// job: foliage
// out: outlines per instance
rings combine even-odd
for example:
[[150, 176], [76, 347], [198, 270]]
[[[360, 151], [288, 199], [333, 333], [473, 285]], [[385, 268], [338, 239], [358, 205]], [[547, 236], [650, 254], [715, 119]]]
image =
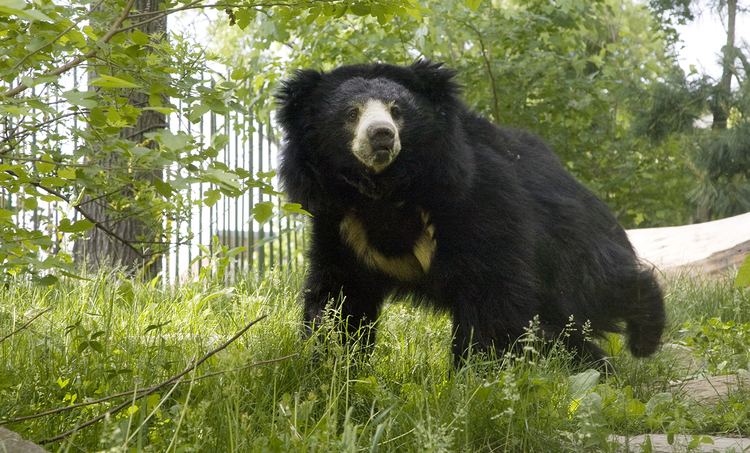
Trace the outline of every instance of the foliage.
[[[146, 13], [132, 9], [135, 0], [66, 2], [9, 0], [0, 2], [0, 185], [0, 281], [25, 271], [42, 283], [54, 283], [56, 270], [69, 275], [75, 271], [69, 251], [70, 241], [93, 227], [126, 244], [145, 259], [153, 259], [171, 245], [160, 239], [116, 236], [110, 224], [90, 214], [96, 204], [108, 207], [115, 222], [135, 216], [160, 228], [165, 225], [165, 239], [193, 204], [213, 205], [222, 196], [236, 197], [253, 186], [271, 194], [270, 174], [255, 175], [242, 168], [230, 168], [214, 159], [227, 144], [227, 135], [196, 137], [158, 125], [147, 131], [134, 130], [138, 117], [150, 110], [168, 114], [181, 123], [197, 122], [205, 115], [225, 115], [248, 111], [249, 104], [241, 103], [261, 90], [236, 73], [231, 81], [212, 69], [204, 50], [177, 33], [166, 36], [145, 33], [138, 28], [180, 10], [223, 6], [219, 3], [166, 1], [162, 12]], [[292, 17], [314, 10], [322, 18], [333, 17], [348, 9], [394, 15], [409, 10], [411, 3], [388, 0], [368, 2], [338, 1], [324, 5], [312, 0], [293, 1], [278, 7], [254, 0], [235, 2], [228, 13], [240, 24], [256, 14]], [[212, 185], [202, 198], [191, 196], [191, 188], [199, 182]], [[137, 92], [148, 101], [135, 105], [129, 102]], [[268, 217], [268, 206], [253, 211], [263, 217]], [[136, 141], [131, 138], [145, 132], [145, 139]], [[289, 211], [300, 212], [299, 206], [288, 206]], [[253, 134], [250, 129], [237, 134]], [[144, 173], [159, 177], [143, 178]]]
[[647, 100], [634, 108], [632, 128], [635, 136], [646, 136], [651, 139], [653, 143], [658, 143], [674, 134], [685, 133], [692, 131], [694, 123], [706, 109], [706, 99], [707, 83], [706, 79], [689, 80], [681, 69], [675, 65], [665, 75], [663, 79], [657, 80], [648, 86], [639, 99]]
[[[248, 321], [266, 313], [270, 316], [179, 384], [135, 403], [122, 412], [78, 433], [74, 439], [48, 445], [50, 449], [161, 451], [357, 451], [609, 451], [608, 435], [652, 432], [704, 434], [750, 430], [750, 413], [742, 393], [715, 407], [697, 405], [682, 392], [670, 390], [670, 382], [690, 376], [666, 349], [647, 360], [634, 359], [619, 351], [612, 360], [618, 372], [614, 377], [575, 368], [568, 351], [542, 344], [532, 331], [523, 340], [523, 354], [499, 357], [476, 356], [460, 371], [450, 371], [450, 325], [447, 317], [395, 302], [385, 306], [375, 349], [370, 357], [343, 347], [332, 338], [303, 340], [300, 335], [299, 276], [277, 274], [229, 288], [206, 272], [203, 279], [174, 289], [151, 283], [135, 283], [118, 273], [103, 273], [86, 282], [66, 281], [50, 289], [19, 281], [0, 295], [0, 334], [9, 333], [44, 308], [52, 308], [29, 327], [0, 342], [0, 412], [2, 420], [149, 386], [181, 372], [191, 361], [217, 346]], [[701, 286], [693, 280], [679, 280], [667, 284], [668, 306], [676, 321], [665, 342], [684, 341], [708, 328], [711, 348], [721, 348], [730, 321], [739, 326], [750, 312], [750, 293], [732, 289], [729, 279]], [[77, 425], [130, 396], [6, 426], [32, 440], [47, 438]], [[695, 357], [710, 364], [721, 359], [712, 349], [696, 347]], [[247, 365], [296, 353], [294, 357], [262, 366]], [[691, 318], [694, 335], [678, 329]], [[716, 330], [710, 318], [723, 316]], [[744, 350], [746, 354], [749, 338], [743, 334]]]
[[698, 352], [700, 356], [708, 358], [708, 371], [713, 374], [725, 374], [729, 372], [735, 372], [739, 369], [748, 369], [750, 354], [748, 348], [750, 341], [750, 323], [738, 323], [731, 320], [723, 321], [719, 318], [714, 317], [709, 319], [687, 322], [681, 328], [685, 344]]
[[[646, 7], [629, 2], [568, 0], [560, 2], [530, 1], [473, 2], [456, 0], [421, 2], [421, 17], [398, 16], [391, 19], [347, 14], [332, 22], [310, 11], [291, 21], [268, 15], [259, 16], [243, 30], [220, 27], [217, 33], [225, 37], [214, 45], [236, 67], [259, 69], [251, 76], [255, 85], [272, 87], [290, 70], [302, 67], [331, 68], [341, 64], [368, 61], [407, 63], [422, 55], [446, 63], [457, 70], [467, 104], [497, 122], [538, 132], [552, 146], [567, 167], [610, 204], [627, 226], [675, 224], [687, 218], [685, 195], [690, 176], [685, 171], [685, 152], [676, 141], [657, 147], [641, 138], [641, 130], [633, 126], [637, 121], [643, 129], [654, 127], [643, 123], [641, 112], [658, 90], [655, 86], [672, 71], [671, 57], [666, 54], [666, 43]], [[694, 107], [680, 119], [684, 126], [695, 113]], [[673, 188], [663, 193], [663, 181], [669, 181]], [[655, 200], [646, 207], [645, 200]]]
[[673, 41], [678, 40], [678, 33], [676, 29], [677, 25], [683, 25], [695, 19], [695, 17], [691, 7], [695, 0], [649, 0], [649, 6], [655, 14], [661, 27], [665, 30]]
[[[678, 134], [684, 137], [692, 137], [693, 144], [687, 147], [690, 168], [697, 182], [688, 190], [688, 199], [694, 211], [692, 218], [702, 222], [750, 211], [750, 162], [747, 157], [750, 132], [748, 117], [750, 113], [750, 90], [747, 80], [750, 69], [748, 61], [747, 48], [739, 48], [734, 44], [737, 13], [742, 10], [737, 1], [717, 1], [701, 2], [685, 0], [651, 0], [650, 5], [664, 27], [673, 32], [670, 40], [674, 46], [678, 40], [673, 27], [676, 23], [683, 24], [695, 19], [691, 9], [700, 5], [708, 6], [719, 15], [726, 28], [726, 45], [716, 51], [722, 54], [722, 76], [718, 81], [706, 75], [691, 74], [693, 80], [688, 84], [684, 78], [671, 77], [662, 91], [664, 95], [657, 94], [647, 117], [643, 117], [647, 124], [653, 125], [651, 136], [657, 140], [670, 134]], [[711, 131], [705, 130], [702, 124], [709, 113], [713, 116]], [[704, 117], [690, 127], [689, 121], [691, 117]]]
[[[703, 220], [726, 217], [750, 211], [750, 86], [746, 71], [743, 79], [737, 71], [740, 87], [734, 92], [731, 101], [730, 127], [723, 129], [715, 129], [704, 134], [691, 158], [699, 175], [698, 183], [689, 196], [698, 208], [699, 217]], [[750, 69], [748, 64], [746, 70]]]
[[750, 255], [748, 255], [740, 266], [738, 272], [734, 285], [739, 288], [750, 288]]

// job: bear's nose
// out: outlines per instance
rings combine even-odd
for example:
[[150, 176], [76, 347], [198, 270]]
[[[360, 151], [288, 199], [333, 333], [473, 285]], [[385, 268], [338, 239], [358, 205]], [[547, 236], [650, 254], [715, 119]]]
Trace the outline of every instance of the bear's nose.
[[374, 150], [385, 149], [392, 149], [394, 145], [396, 133], [395, 127], [389, 123], [385, 122], [378, 122], [370, 125], [367, 129], [367, 136], [371, 146]]

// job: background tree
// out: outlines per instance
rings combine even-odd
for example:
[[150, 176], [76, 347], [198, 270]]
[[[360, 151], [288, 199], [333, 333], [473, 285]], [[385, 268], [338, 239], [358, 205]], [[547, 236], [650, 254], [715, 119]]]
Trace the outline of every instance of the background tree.
[[734, 0], [725, 0], [706, 2], [679, 0], [675, 1], [652, 0], [651, 5], [655, 12], [668, 21], [685, 23], [694, 19], [692, 8], [706, 7], [720, 15], [725, 26], [726, 37], [724, 46], [716, 51], [720, 54], [721, 75], [718, 80], [706, 75], [699, 75], [691, 84], [684, 80], [680, 83], [689, 90], [689, 96], [656, 99], [656, 110], [662, 110], [683, 111], [692, 110], [698, 100], [703, 109], [698, 114], [711, 114], [711, 131], [700, 128], [676, 129], [670, 132], [678, 132], [689, 140], [685, 149], [690, 156], [690, 167], [695, 176], [696, 182], [689, 192], [689, 198], [694, 208], [693, 220], [704, 221], [738, 214], [750, 211], [750, 131], [748, 120], [749, 111], [747, 78], [750, 70], [747, 42], [740, 47], [736, 42], [737, 16], [743, 11], [741, 2]]
[[[124, 0], [67, 2], [8, 0], [0, 2], [0, 190], [6, 202], [0, 205], [0, 279], [5, 280], [26, 272], [42, 283], [54, 283], [54, 273], [72, 275], [76, 272], [70, 248], [72, 240], [87, 233], [91, 241], [85, 254], [90, 257], [107, 256], [109, 264], [152, 265], [155, 256], [169, 246], [160, 240], [174, 232], [176, 219], [187, 214], [194, 204], [214, 205], [221, 196], [238, 196], [252, 186], [273, 194], [268, 175], [251, 175], [247, 169], [229, 167], [213, 159], [226, 144], [226, 136], [216, 135], [206, 144], [185, 133], [162, 129], [164, 119], [151, 113], [177, 115], [184, 121], [198, 121], [203, 114], [237, 112], [244, 108], [238, 101], [259, 90], [241, 77], [229, 80], [212, 70], [204, 50], [177, 33], [165, 39], [162, 25], [169, 14], [189, 9], [212, 8], [228, 11], [232, 22], [260, 13], [293, 18], [322, 4], [313, 0], [291, 1], [275, 7], [256, 0], [245, 0], [230, 3]], [[385, 0], [366, 3], [393, 15], [416, 13], [410, 2]], [[332, 16], [342, 9], [357, 8], [361, 1], [340, 0], [325, 3], [324, 15]], [[191, 198], [191, 186], [197, 183], [213, 184], [201, 200]], [[50, 202], [55, 215], [41, 215], [40, 208]], [[299, 207], [284, 205], [281, 210], [299, 212]], [[254, 212], [266, 218], [268, 208]], [[86, 74], [94, 74], [85, 87]]]
[[[106, 233], [96, 228], [89, 229], [75, 242], [74, 253], [76, 260], [87, 265], [91, 269], [118, 267], [135, 270], [140, 270], [150, 277], [158, 276], [161, 266], [160, 256], [166, 239], [162, 235], [162, 215], [149, 218], [129, 209], [112, 208], [106, 195], [113, 187], [103, 187], [108, 192], [92, 193], [84, 197], [85, 209], [96, 221], [108, 225], [110, 232]], [[125, 127], [119, 133], [119, 138], [143, 144], [146, 134], [167, 128], [167, 114], [156, 109], [142, 110], [133, 127]], [[167, 38], [167, 15], [158, 19], [135, 27], [146, 51], [140, 58], [159, 57], [149, 50], [151, 40], [157, 42]], [[156, 14], [166, 6], [164, 0], [136, 0], [132, 9], [143, 17]], [[127, 106], [141, 108], [149, 106], [149, 94], [138, 90], [127, 90], [121, 95], [127, 99]], [[134, 178], [147, 181], [163, 180], [163, 168], [155, 168], [132, 174]], [[99, 165], [109, 168], [124, 164], [121, 155], [111, 152]], [[126, 197], [119, 202], [139, 196], [126, 184], [120, 188], [119, 194]], [[89, 81], [95, 84], [98, 78], [97, 65], [91, 65], [88, 74]], [[109, 17], [106, 23], [116, 16], [117, 11], [102, 10], [103, 5], [98, 8]], [[160, 105], [168, 102], [164, 95], [154, 94], [163, 98], [154, 102]], [[148, 142], [148, 148], [154, 148], [155, 142]]]
[[444, 62], [458, 70], [467, 103], [497, 123], [533, 130], [551, 144], [566, 166], [610, 204], [627, 226], [681, 223], [689, 216], [686, 195], [689, 181], [677, 144], [656, 145], [630, 132], [648, 98], [650, 86], [667, 76], [673, 67], [665, 35], [646, 7], [632, 2], [570, 0], [562, 2], [532, 1], [485, 2], [453, 0], [420, 2], [420, 15], [390, 17], [376, 8], [350, 10], [335, 21], [328, 20], [323, 6], [311, 9], [293, 19], [266, 14], [249, 17], [236, 28], [221, 27], [216, 33], [226, 38], [215, 41], [219, 53], [226, 56], [234, 67], [259, 69], [248, 75], [256, 86], [273, 87], [289, 69], [301, 67], [330, 68], [340, 64], [367, 61], [409, 63], [421, 55]]

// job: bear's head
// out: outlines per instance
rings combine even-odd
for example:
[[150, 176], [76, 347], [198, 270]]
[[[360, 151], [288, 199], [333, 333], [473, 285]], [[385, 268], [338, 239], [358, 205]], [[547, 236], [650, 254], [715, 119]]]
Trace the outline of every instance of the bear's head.
[[315, 193], [335, 191], [334, 185], [343, 181], [370, 198], [379, 198], [392, 191], [396, 185], [406, 186], [410, 179], [432, 165], [425, 156], [437, 147], [443, 146], [461, 108], [454, 71], [426, 60], [419, 60], [410, 66], [379, 64], [342, 66], [329, 72], [302, 69], [284, 82], [277, 95], [279, 106], [277, 117], [284, 131], [285, 143], [281, 153], [280, 175], [285, 188], [293, 200], [309, 206]]

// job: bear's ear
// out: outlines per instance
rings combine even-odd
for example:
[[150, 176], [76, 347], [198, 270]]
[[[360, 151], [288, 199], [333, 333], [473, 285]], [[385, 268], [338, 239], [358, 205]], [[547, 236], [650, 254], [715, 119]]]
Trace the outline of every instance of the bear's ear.
[[424, 58], [420, 58], [413, 63], [410, 68], [415, 76], [417, 86], [415, 88], [432, 100], [438, 102], [442, 102], [453, 98], [459, 94], [460, 90], [460, 86], [454, 79], [456, 75], [456, 71], [445, 67], [442, 63], [434, 63], [429, 60]]
[[306, 69], [304, 70], [297, 70], [292, 77], [282, 82], [281, 86], [275, 96], [279, 107], [278, 118], [282, 126], [286, 131], [299, 130], [304, 126], [304, 120], [307, 115], [308, 111], [307, 105], [311, 94], [321, 81], [322, 77], [322, 73], [314, 70]]

